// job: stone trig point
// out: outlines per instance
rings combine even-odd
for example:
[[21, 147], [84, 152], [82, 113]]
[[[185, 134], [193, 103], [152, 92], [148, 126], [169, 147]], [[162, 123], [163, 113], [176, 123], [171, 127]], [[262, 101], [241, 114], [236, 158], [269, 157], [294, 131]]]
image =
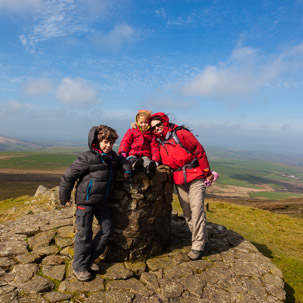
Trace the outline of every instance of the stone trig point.
[[[281, 271], [253, 245], [234, 232], [216, 224], [208, 223], [209, 254], [201, 260], [191, 261], [186, 257], [190, 249], [191, 235], [183, 218], [176, 215], [171, 215], [172, 188], [169, 171], [165, 166], [160, 166], [155, 176], [150, 180], [141, 173], [133, 177], [130, 182], [124, 182], [121, 176], [117, 176], [116, 187], [111, 204], [115, 229], [109, 245], [101, 262], [101, 271], [95, 275], [93, 280], [85, 283], [79, 281], [72, 276], [73, 240], [73, 209], [55, 207], [50, 212], [35, 206], [34, 200], [28, 202], [33, 204], [32, 212], [28, 212], [20, 219], [0, 224], [0, 302], [20, 303], [41, 302], [76, 302], [93, 303], [97, 302], [118, 303], [153, 303], [176, 302], [180, 303], [239, 302], [284, 302], [285, 298], [284, 284]], [[43, 193], [53, 199], [55, 190]]]

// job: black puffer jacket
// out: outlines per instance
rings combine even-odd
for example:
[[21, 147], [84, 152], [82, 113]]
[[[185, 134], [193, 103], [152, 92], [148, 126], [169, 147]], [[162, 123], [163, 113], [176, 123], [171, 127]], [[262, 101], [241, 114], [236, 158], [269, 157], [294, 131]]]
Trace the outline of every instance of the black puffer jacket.
[[88, 137], [88, 145], [91, 150], [80, 154], [78, 157], [66, 171], [61, 178], [59, 194], [60, 201], [66, 202], [70, 201], [71, 193], [72, 190], [76, 181], [79, 180], [76, 187], [76, 195], [75, 199], [77, 204], [90, 204], [103, 203], [107, 201], [113, 188], [113, 182], [117, 168], [121, 168], [124, 172], [131, 171], [131, 167], [128, 161], [122, 156], [118, 156], [113, 150], [108, 154], [102, 154], [92, 148], [94, 143], [98, 147], [97, 134], [97, 126], [91, 128]]

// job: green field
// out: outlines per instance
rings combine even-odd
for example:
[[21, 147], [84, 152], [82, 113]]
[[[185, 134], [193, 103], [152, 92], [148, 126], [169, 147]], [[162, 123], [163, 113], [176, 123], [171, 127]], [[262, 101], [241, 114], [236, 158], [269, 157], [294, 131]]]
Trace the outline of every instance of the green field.
[[[61, 170], [67, 168], [77, 157], [77, 153], [71, 153], [68, 149], [68, 151], [61, 150], [60, 152], [58, 151], [50, 153], [49, 151], [29, 152], [15, 152], [11, 153], [1, 152], [0, 155], [0, 168], [5, 169], [35, 170], [42, 170], [46, 171]], [[1, 156], [11, 156], [8, 158], [1, 159]]]
[[263, 197], [269, 199], [282, 199], [292, 197], [303, 197], [303, 168], [299, 167], [289, 166], [275, 163], [260, 161], [237, 159], [213, 159], [210, 163], [213, 170], [219, 172], [220, 177], [216, 183], [223, 186], [226, 185], [231, 185], [250, 188], [260, 188], [261, 185], [266, 185], [272, 188], [275, 192], [254, 193], [250, 195], [253, 198]]
[[244, 183], [249, 186], [256, 185], [262, 183], [266, 184], [270, 181], [281, 180], [279, 181], [288, 180], [294, 180], [294, 176], [300, 180], [303, 180], [303, 168], [301, 167], [289, 166], [281, 164], [269, 162], [251, 160], [235, 159], [226, 159], [218, 158], [210, 161], [212, 169], [217, 171], [224, 175], [224, 180], [220, 179], [218, 182], [222, 184], [235, 184]]
[[[295, 197], [303, 198], [303, 168], [299, 167], [289, 166], [276, 163], [260, 161], [239, 159], [232, 159], [216, 158], [209, 161], [212, 169], [218, 172], [220, 176], [217, 182], [219, 186], [233, 185], [234, 186], [256, 189], [260, 188], [265, 185], [272, 189], [271, 191], [265, 190], [260, 193], [252, 193], [251, 198], [264, 198], [272, 200], [277, 200]], [[85, 148], [49, 148], [36, 151], [16, 152], [0, 152], [0, 169], [14, 169], [31, 171], [36, 170], [48, 172], [53, 171], [64, 171], [76, 158], [78, 153], [88, 149]]]

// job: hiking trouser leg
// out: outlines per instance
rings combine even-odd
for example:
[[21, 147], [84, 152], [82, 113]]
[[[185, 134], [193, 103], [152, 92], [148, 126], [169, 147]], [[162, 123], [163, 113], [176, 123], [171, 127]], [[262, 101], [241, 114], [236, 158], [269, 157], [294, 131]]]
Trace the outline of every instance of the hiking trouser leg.
[[188, 186], [184, 185], [176, 185], [176, 187], [178, 195], [179, 202], [182, 208], [185, 219], [191, 232], [192, 232], [192, 226], [191, 211], [188, 194]]
[[101, 205], [96, 206], [96, 210], [95, 215], [98, 221], [101, 228], [95, 236], [92, 243], [92, 250], [90, 263], [94, 262], [101, 254], [105, 251], [107, 243], [112, 232], [112, 222], [110, 210], [106, 204], [106, 203], [105, 203]]
[[182, 185], [181, 188], [178, 185], [178, 194], [181, 193], [181, 198], [180, 203], [183, 209], [186, 220], [192, 233], [192, 249], [202, 251], [204, 248], [207, 241], [206, 216], [204, 207], [205, 189], [204, 183], [204, 179], [192, 180], [187, 186]]
[[75, 238], [74, 247], [74, 252], [73, 269], [76, 271], [82, 271], [87, 269], [90, 261], [91, 256], [92, 240], [92, 225], [94, 213], [94, 207], [85, 205], [77, 205], [76, 215], [77, 231]]

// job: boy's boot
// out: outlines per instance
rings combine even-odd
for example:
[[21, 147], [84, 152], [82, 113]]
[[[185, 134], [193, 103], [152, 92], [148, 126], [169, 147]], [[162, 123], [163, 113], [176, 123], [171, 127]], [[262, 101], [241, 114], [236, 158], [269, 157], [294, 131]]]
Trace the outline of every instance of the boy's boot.
[[156, 173], [157, 165], [155, 161], [152, 161], [146, 166], [145, 171], [146, 175], [150, 178]]
[[81, 271], [77, 271], [73, 270], [73, 275], [77, 277], [76, 278], [80, 281], [83, 282], [89, 281], [92, 277], [91, 273], [89, 271], [85, 270]]

